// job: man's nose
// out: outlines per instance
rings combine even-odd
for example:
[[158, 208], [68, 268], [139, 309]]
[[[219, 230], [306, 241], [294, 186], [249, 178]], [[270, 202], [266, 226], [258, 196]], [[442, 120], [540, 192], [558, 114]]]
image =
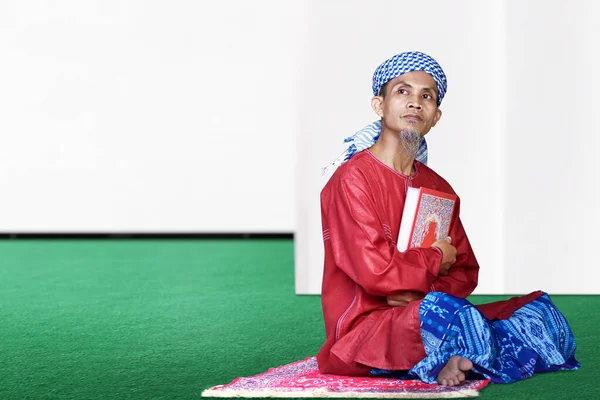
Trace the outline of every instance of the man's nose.
[[415, 97], [417, 98], [411, 98], [408, 103], [408, 107], [410, 108], [414, 108], [420, 110], [422, 109], [422, 105], [419, 97]]

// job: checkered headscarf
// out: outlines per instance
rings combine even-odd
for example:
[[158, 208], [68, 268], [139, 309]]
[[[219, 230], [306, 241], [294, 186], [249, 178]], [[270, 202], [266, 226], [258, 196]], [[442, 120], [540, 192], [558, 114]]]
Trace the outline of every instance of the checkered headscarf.
[[[380, 90], [383, 85], [389, 81], [403, 74], [414, 71], [423, 71], [429, 74], [433, 78], [436, 83], [438, 91], [438, 98], [437, 103], [439, 107], [444, 96], [447, 90], [447, 80], [444, 72], [441, 67], [432, 57], [420, 52], [404, 52], [394, 56], [382, 63], [375, 71], [373, 77], [372, 89], [375, 96], [379, 95]], [[358, 152], [371, 147], [377, 140], [381, 132], [381, 121], [379, 120], [370, 124], [344, 140], [345, 143], [350, 143], [349, 147], [330, 165], [323, 169], [323, 173], [342, 164]], [[425, 164], [427, 163], [427, 145], [424, 137], [423, 138], [415, 159]]]
[[373, 77], [373, 82], [372, 87], [374, 96], [378, 96], [382, 86], [389, 81], [403, 74], [414, 71], [423, 71], [429, 74], [433, 78], [436, 83], [438, 91], [438, 98], [437, 105], [440, 106], [447, 89], [447, 79], [440, 65], [432, 58], [424, 53], [416, 52], [405, 52], [396, 55], [382, 63], [375, 71]]

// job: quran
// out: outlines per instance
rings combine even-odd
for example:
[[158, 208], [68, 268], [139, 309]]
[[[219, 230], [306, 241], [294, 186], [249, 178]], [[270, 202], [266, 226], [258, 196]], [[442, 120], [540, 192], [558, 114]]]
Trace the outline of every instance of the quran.
[[422, 248], [431, 247], [432, 244], [441, 239], [447, 237], [453, 220], [453, 215], [457, 199], [456, 195], [446, 193], [426, 188], [412, 188], [411, 186], [408, 190], [401, 222], [397, 246], [400, 251], [403, 252], [411, 248]]

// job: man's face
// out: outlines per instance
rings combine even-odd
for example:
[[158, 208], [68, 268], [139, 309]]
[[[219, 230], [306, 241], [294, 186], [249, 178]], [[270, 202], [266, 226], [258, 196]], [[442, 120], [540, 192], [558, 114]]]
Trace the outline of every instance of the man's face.
[[374, 97], [372, 101], [373, 108], [382, 119], [382, 126], [396, 133], [404, 131], [418, 131], [422, 137], [437, 123], [441, 116], [441, 112], [436, 105], [438, 96], [436, 83], [430, 75], [423, 71], [412, 71], [399, 76], [388, 82], [385, 98], [378, 96]]

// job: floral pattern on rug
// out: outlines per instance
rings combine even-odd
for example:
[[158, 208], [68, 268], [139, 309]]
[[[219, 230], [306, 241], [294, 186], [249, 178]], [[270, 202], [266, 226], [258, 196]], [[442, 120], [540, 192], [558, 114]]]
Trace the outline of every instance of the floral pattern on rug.
[[[354, 397], [362, 397], [356, 394], [372, 394], [367, 397], [374, 397], [378, 394], [457, 394], [462, 391], [472, 392], [480, 390], [488, 384], [490, 380], [479, 380], [467, 381], [460, 386], [450, 387], [425, 383], [417, 379], [411, 380], [403, 380], [394, 378], [372, 377], [354, 377], [323, 374], [318, 371], [316, 357], [310, 357], [299, 361], [279, 367], [270, 369], [266, 372], [255, 376], [237, 378], [229, 384], [216, 386], [203, 392], [203, 397], [251, 397], [252, 392], [262, 393], [266, 397], [278, 397], [277, 393], [301, 392], [296, 397], [306, 397], [301, 393], [305, 393], [307, 397], [314, 397], [309, 394], [317, 392], [321, 395], [325, 392], [342, 394], [347, 393], [352, 393]], [[241, 394], [246, 392], [248, 396]]]

